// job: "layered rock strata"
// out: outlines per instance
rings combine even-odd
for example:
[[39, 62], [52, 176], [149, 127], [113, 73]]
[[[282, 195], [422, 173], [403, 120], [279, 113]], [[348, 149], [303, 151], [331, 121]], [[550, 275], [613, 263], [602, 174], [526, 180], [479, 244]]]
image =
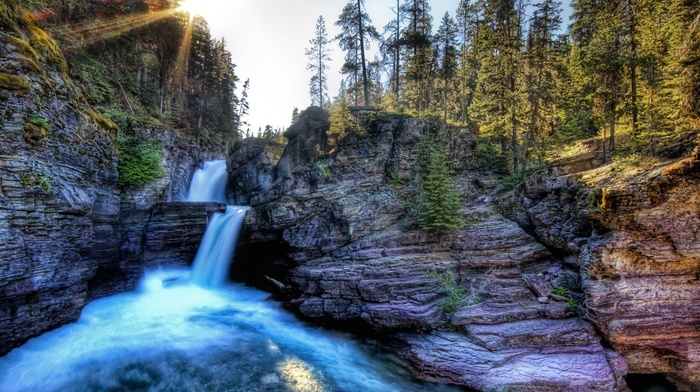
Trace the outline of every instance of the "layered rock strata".
[[[333, 152], [324, 153], [324, 139], [313, 132], [325, 132], [322, 111], [305, 111], [299, 124], [317, 124], [314, 129], [295, 130], [283, 156], [302, 157], [274, 166], [271, 157], [279, 157], [277, 145], [246, 145], [247, 141], [238, 142], [229, 158], [230, 182], [249, 192], [230, 191], [236, 199], [254, 207], [247, 215], [242, 254], [249, 249], [280, 247], [276, 255], [269, 251], [265, 262], [240, 256], [239, 261], [260, 275], [268, 275], [290, 286], [289, 301], [303, 316], [316, 320], [358, 324], [394, 337], [392, 347], [413, 363], [419, 378], [487, 390], [624, 390], [624, 362], [615, 353], [604, 350], [592, 326], [576, 316], [572, 305], [549, 297], [560, 278], [569, 273], [563, 270], [547, 250], [517, 225], [503, 217], [483, 190], [465, 173], [458, 175], [458, 187], [465, 205], [463, 213], [468, 222], [466, 228], [451, 234], [431, 234], [406, 225], [407, 210], [401, 199], [401, 187], [409, 186], [421, 136], [440, 133], [450, 147], [450, 154], [461, 154], [457, 162], [469, 161], [471, 150], [464, 152], [471, 134], [433, 122], [414, 119], [395, 119], [373, 123], [366, 136], [350, 135], [340, 141]], [[453, 275], [453, 287], [461, 284], [466, 295], [454, 312], [444, 310], [448, 295], [438, 282]], [[253, 159], [249, 153], [255, 148], [265, 158]]]
[[80, 101], [79, 94], [68, 76], [68, 66], [59, 48], [34, 22], [32, 16], [13, 2], [2, 2], [0, 17], [0, 119], [0, 356], [30, 338], [77, 319], [84, 305], [91, 299], [132, 289], [145, 269], [161, 263], [185, 264], [191, 261], [205, 227], [208, 214], [223, 208], [219, 205], [156, 204], [157, 199], [183, 194], [183, 181], [171, 181], [172, 175], [190, 174], [201, 152], [188, 150], [185, 142], [174, 137], [164, 143], [166, 177], [135, 192], [124, 202], [118, 188], [116, 126]]
[[580, 268], [588, 317], [613, 348], [626, 359], [631, 373], [664, 374], [682, 390], [700, 390], [700, 305], [700, 197], [700, 137], [694, 141], [695, 133], [662, 151], [668, 158], [661, 157], [661, 162], [627, 168], [614, 164], [584, 171], [568, 165], [558, 165], [526, 182], [515, 198], [504, 200], [510, 215], [524, 226], [530, 228], [542, 242], [566, 256], [567, 260]]

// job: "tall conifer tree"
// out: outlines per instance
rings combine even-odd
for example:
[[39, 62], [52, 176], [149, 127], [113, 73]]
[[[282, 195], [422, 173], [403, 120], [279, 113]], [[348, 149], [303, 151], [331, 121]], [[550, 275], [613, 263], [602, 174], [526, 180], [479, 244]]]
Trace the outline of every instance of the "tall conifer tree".
[[307, 48], [305, 52], [309, 59], [309, 63], [307, 65], [307, 69], [313, 71], [313, 75], [310, 81], [310, 93], [312, 105], [317, 105], [323, 107], [329, 103], [327, 91], [327, 76], [326, 72], [329, 68], [327, 62], [331, 61], [330, 54], [330, 49], [329, 45], [331, 41], [329, 41], [324, 18], [319, 16], [316, 23], [314, 38], [310, 41], [311, 47]]

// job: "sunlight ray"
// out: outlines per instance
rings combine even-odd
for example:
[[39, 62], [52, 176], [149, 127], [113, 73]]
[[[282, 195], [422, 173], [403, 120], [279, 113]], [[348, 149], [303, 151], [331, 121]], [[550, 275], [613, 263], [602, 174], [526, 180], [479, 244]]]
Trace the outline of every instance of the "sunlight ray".
[[191, 14], [186, 28], [177, 57], [174, 75], [176, 81], [184, 80], [186, 76], [189, 65], [189, 60], [191, 52], [191, 46], [194, 23], [194, 16]]
[[113, 18], [105, 20], [86, 22], [76, 25], [69, 32], [75, 42], [67, 47], [73, 48], [90, 45], [100, 41], [107, 40], [121, 35], [133, 30], [161, 20], [173, 14], [175, 10], [170, 9], [129, 16]]

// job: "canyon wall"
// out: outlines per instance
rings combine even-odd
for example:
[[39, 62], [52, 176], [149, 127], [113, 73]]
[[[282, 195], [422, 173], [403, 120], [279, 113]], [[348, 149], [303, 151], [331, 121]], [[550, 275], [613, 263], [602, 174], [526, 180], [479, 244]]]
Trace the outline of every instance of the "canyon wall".
[[[584, 306], [551, 293], [562, 282], [573, 280], [581, 284], [576, 272], [562, 267], [549, 251], [512, 221], [503, 217], [491, 197], [496, 182], [491, 177], [468, 172], [474, 137], [469, 129], [456, 129], [435, 121], [396, 117], [365, 121], [366, 134], [350, 134], [330, 146], [324, 136], [329, 126], [327, 113], [317, 108], [309, 108], [287, 134], [290, 143], [283, 151], [276, 143], [244, 140], [235, 144], [228, 158], [230, 197], [253, 208], [247, 213], [241, 248], [235, 267], [252, 280], [265, 285], [266, 276], [277, 281], [267, 287], [282, 286], [281, 296], [305, 318], [391, 337], [390, 347], [413, 363], [417, 378], [466, 386], [481, 390], [624, 390], [625, 361], [616, 353], [603, 347], [593, 326], [576, 315]], [[428, 233], [414, 226], [408, 218], [403, 189], [410, 186], [422, 136], [440, 134], [454, 168], [467, 225], [454, 233]], [[450, 310], [449, 293], [441, 284], [465, 287], [466, 297]]]
[[144, 270], [162, 263], [187, 264], [192, 260], [210, 214], [225, 207], [217, 204], [186, 205], [181, 203], [163, 203], [168, 197], [175, 198], [185, 192], [185, 185], [202, 153], [189, 148], [189, 143], [175, 136], [162, 140], [166, 174], [155, 183], [126, 190], [118, 188], [117, 164], [119, 156], [116, 125], [98, 114], [84, 102], [69, 76], [66, 60], [51, 38], [34, 24], [33, 18], [20, 7], [4, 2], [0, 4], [0, 108], [0, 356], [30, 338], [77, 319], [84, 305], [92, 299], [133, 289]]
[[700, 188], [700, 136], [695, 132], [681, 137], [660, 150], [658, 159], [633, 165], [613, 164], [595, 168], [587, 165], [585, 156], [573, 157], [558, 161], [549, 169], [530, 178], [515, 193], [505, 195], [501, 201], [506, 215], [517, 221], [551, 249], [580, 271], [585, 298], [586, 314], [613, 349], [622, 355], [628, 363], [630, 373], [651, 374], [662, 373], [683, 390], [700, 390], [700, 329]]

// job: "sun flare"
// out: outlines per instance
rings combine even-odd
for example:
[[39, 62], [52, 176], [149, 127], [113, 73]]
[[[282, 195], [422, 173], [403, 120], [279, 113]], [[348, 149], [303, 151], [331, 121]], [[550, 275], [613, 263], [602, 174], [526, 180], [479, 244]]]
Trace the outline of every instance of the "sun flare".
[[178, 10], [189, 13], [191, 16], [198, 15], [202, 16], [206, 11], [210, 1], [206, 0], [180, 0]]

